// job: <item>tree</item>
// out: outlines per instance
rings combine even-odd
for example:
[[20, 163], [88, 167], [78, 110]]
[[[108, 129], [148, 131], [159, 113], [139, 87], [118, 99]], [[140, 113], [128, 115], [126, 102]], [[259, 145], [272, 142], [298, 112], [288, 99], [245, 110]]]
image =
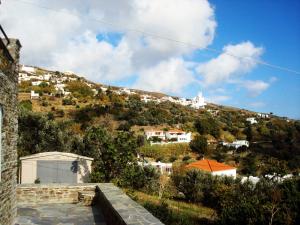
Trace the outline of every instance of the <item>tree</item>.
[[211, 117], [206, 117], [204, 118], [195, 120], [195, 125], [194, 125], [196, 129], [198, 132], [199, 133], [203, 135], [207, 134], [211, 134], [212, 135], [216, 138], [218, 138], [220, 134], [220, 129], [218, 124], [215, 119], [214, 119]]
[[190, 143], [190, 148], [194, 151], [200, 154], [204, 154], [203, 155], [207, 153], [208, 147], [207, 141], [206, 137], [200, 135], [196, 135], [192, 141]]
[[127, 163], [132, 163], [135, 161], [135, 157], [137, 142], [135, 138], [132, 133], [128, 132], [117, 132], [116, 136], [114, 136], [108, 132], [105, 128], [99, 127], [92, 127], [87, 130], [83, 140], [85, 147], [85, 153], [86, 155], [94, 158], [94, 171], [103, 175], [98, 177], [103, 177], [103, 180], [99, 180], [98, 182], [103, 181], [108, 182], [120, 175], [122, 170], [129, 164]]
[[71, 142], [73, 137], [72, 132], [66, 130], [67, 124], [63, 122], [58, 122], [48, 119], [48, 117], [40, 114], [26, 111], [21, 111], [19, 117], [19, 127], [18, 134], [19, 134], [18, 145], [19, 156], [21, 156], [43, 152], [52, 151], [70, 151]]

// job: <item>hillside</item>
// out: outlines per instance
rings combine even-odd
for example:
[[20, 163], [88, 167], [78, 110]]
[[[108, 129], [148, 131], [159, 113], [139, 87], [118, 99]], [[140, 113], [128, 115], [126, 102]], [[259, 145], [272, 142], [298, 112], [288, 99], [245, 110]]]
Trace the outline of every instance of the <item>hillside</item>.
[[[88, 128], [94, 126], [102, 126], [112, 132], [120, 130], [130, 131], [142, 141], [139, 151], [152, 158], [169, 161], [171, 156], [179, 161], [186, 156], [194, 160], [198, 154], [224, 161], [239, 168], [240, 173], [253, 175], [262, 173], [274, 165], [281, 163], [287, 172], [299, 171], [300, 159], [300, 125], [299, 121], [295, 121], [269, 114], [263, 114], [241, 109], [209, 103], [203, 107], [196, 109], [190, 106], [182, 105], [178, 98], [159, 93], [155, 93], [118, 87], [112, 87], [91, 82], [70, 72], [51, 71], [35, 67], [29, 67], [21, 66], [20, 70], [19, 83], [19, 99], [21, 108], [27, 112], [31, 111], [44, 118], [46, 125], [48, 120], [57, 123], [58, 128], [80, 140]], [[208, 146], [198, 151], [197, 142], [193, 151], [187, 146], [182, 148], [187, 150], [179, 150], [183, 147], [149, 146], [144, 138], [144, 131], [151, 129], [169, 130], [167, 129], [178, 128], [191, 133], [196, 141], [199, 135], [205, 138]], [[230, 143], [236, 140], [250, 140], [250, 148], [234, 151], [219, 144], [221, 141]], [[42, 151], [47, 151], [49, 147], [38, 148], [28, 144], [32, 147], [21, 147], [22, 155]], [[248, 123], [247, 118], [255, 120], [254, 124]], [[66, 145], [69, 152], [73, 151], [72, 146]], [[24, 127], [24, 132], [27, 132], [27, 127]], [[27, 113], [24, 119], [28, 119]], [[68, 143], [75, 140], [67, 140]], [[55, 144], [51, 148], [55, 149]], [[173, 148], [178, 150], [169, 150]]]

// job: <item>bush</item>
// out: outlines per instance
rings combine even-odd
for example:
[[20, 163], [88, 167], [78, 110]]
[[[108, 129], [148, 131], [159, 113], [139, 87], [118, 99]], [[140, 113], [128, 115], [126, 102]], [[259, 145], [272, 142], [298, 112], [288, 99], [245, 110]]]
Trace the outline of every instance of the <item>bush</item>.
[[32, 111], [32, 102], [29, 100], [23, 100], [19, 103], [19, 107], [26, 110], [31, 111]]
[[49, 104], [47, 101], [42, 101], [42, 106], [47, 107]]
[[76, 101], [71, 98], [64, 98], [62, 101], [62, 105], [76, 105]]
[[191, 159], [191, 156], [187, 155], [183, 157], [182, 161], [187, 161]]
[[177, 157], [176, 156], [172, 156], [169, 158], [169, 162], [173, 162], [177, 160]]
[[156, 160], [156, 162], [164, 162], [164, 157], [158, 157]]
[[58, 117], [64, 117], [65, 113], [64, 114], [64, 110], [57, 110], [56, 113]]
[[148, 192], [153, 192], [157, 190], [157, 186], [159, 175], [159, 174], [156, 169], [157, 168], [145, 166], [147, 167], [143, 167], [136, 164], [131, 164], [126, 166], [126, 167], [122, 172], [120, 176], [119, 183], [120, 186], [137, 190], [143, 189]]
[[158, 137], [154, 136], [155, 137], [151, 137], [150, 140], [151, 141], [155, 143], [163, 141], [162, 140], [162, 139]]
[[121, 123], [118, 128], [117, 130], [130, 131], [131, 125], [127, 122], [123, 123]]

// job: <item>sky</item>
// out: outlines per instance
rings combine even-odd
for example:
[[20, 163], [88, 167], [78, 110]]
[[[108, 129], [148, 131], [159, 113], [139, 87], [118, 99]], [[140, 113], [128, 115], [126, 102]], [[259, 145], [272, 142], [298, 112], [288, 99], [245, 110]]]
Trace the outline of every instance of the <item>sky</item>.
[[300, 72], [300, 0], [251, 0], [246, 1], [234, 0], [90, 0], [83, 1], [77, 0], [2, 0], [0, 7], [0, 22], [9, 36], [19, 38], [22, 44], [21, 63], [63, 71], [72, 71], [92, 81], [106, 84], [166, 93], [175, 96], [190, 98], [202, 92], [208, 102], [238, 107], [259, 112], [272, 112], [278, 115], [300, 119], [300, 74], [290, 72], [263, 65], [259, 62], [263, 62]]

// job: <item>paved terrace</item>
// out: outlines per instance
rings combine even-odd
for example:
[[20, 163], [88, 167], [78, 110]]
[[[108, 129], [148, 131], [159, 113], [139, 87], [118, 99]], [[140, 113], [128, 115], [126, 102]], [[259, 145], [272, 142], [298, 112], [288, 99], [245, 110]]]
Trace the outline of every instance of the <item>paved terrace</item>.
[[106, 225], [104, 218], [99, 207], [95, 206], [85, 206], [77, 204], [54, 204], [46, 204], [24, 205], [19, 205], [17, 211], [17, 218], [16, 225], [37, 225], [35, 224], [44, 225], [102, 225]]
[[18, 215], [15, 225], [96, 225], [163, 225], [160, 221], [151, 214], [144, 208], [135, 202], [126, 195], [117, 187], [110, 183], [102, 183], [98, 184], [22, 184], [17, 187]]

